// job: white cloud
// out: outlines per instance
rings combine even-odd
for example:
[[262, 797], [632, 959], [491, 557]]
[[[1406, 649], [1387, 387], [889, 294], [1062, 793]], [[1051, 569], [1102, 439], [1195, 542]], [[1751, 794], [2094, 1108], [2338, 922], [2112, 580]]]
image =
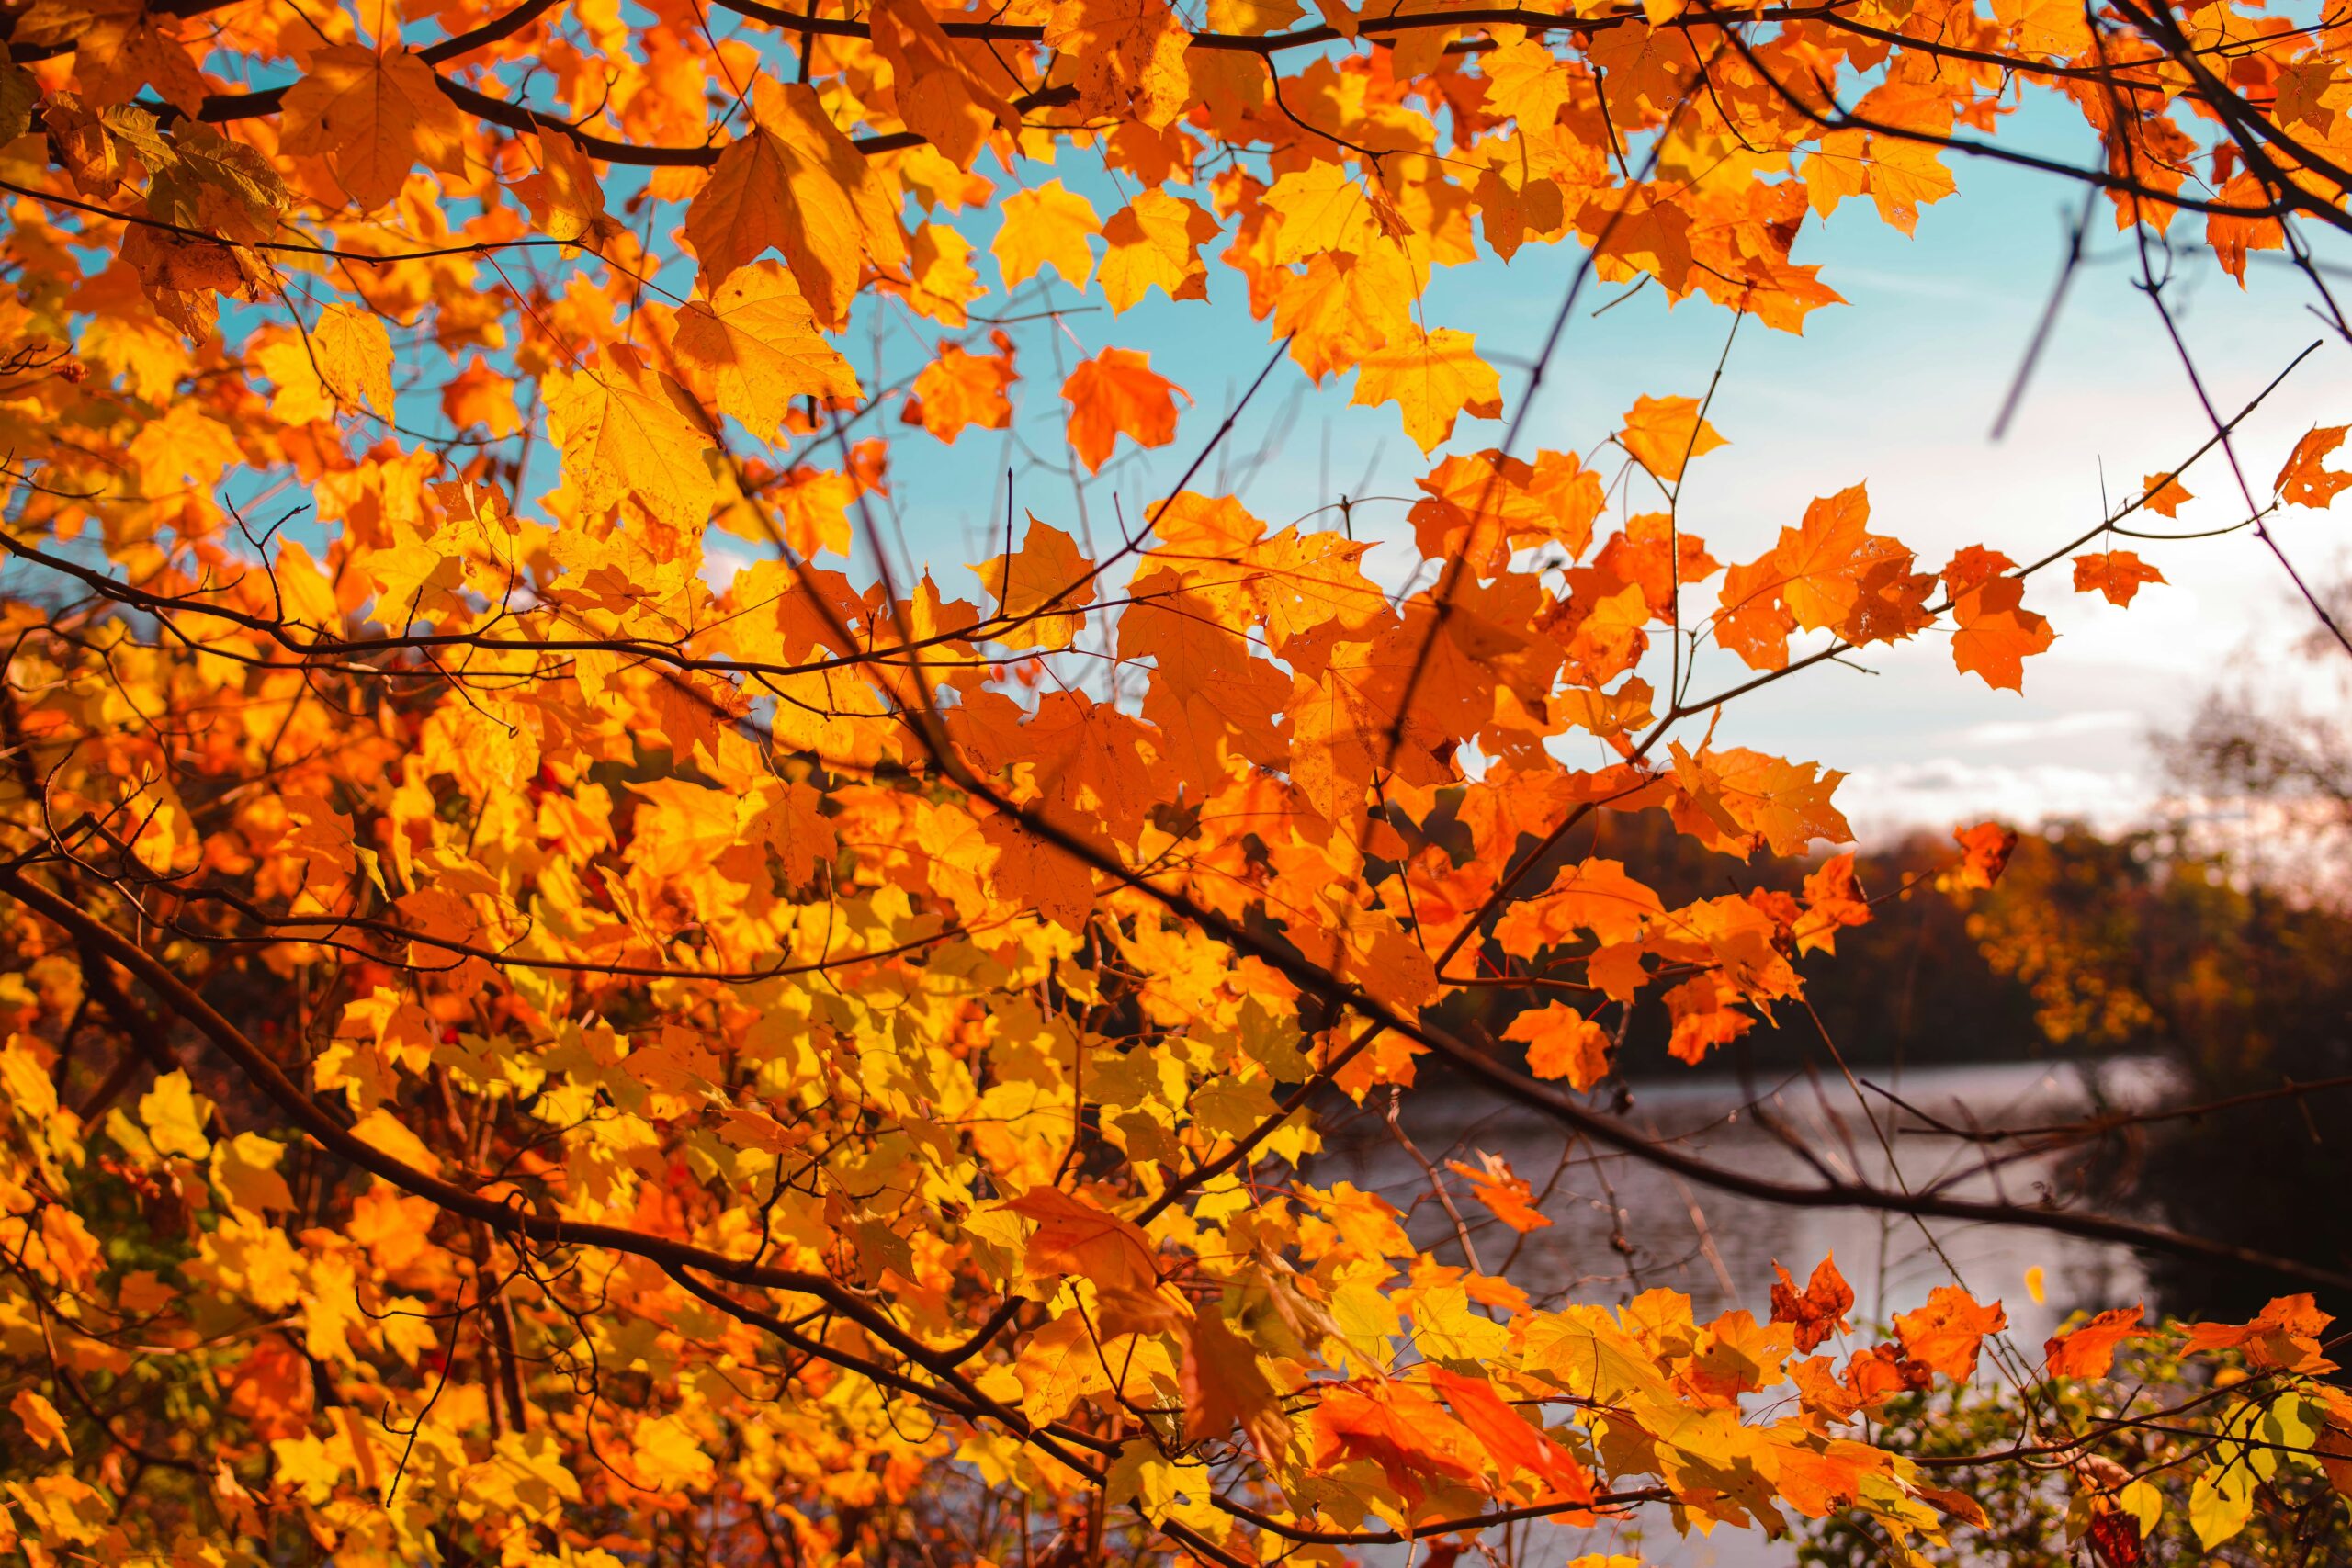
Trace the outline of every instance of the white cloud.
[[2033, 827], [2052, 819], [2079, 818], [2104, 829], [2121, 829], [2144, 818], [2159, 796], [2150, 784], [2132, 774], [2052, 763], [1987, 764], [1950, 757], [1857, 768], [1839, 788], [1838, 801], [1862, 841], [1883, 841], [1918, 828], [1939, 829], [1996, 818]]
[[1985, 722], [1968, 727], [1956, 737], [1961, 743], [1975, 747], [2007, 747], [2039, 744], [2056, 739], [2140, 727], [2147, 721], [2142, 716], [2121, 709], [2098, 709], [2063, 714], [2050, 718]]

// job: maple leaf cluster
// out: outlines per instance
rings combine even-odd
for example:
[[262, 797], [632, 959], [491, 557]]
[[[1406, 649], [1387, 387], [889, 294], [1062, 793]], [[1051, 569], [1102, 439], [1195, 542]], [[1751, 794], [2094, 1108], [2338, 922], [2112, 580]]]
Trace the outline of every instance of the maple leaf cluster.
[[[1429, 318], [1434, 273], [1557, 243], [1587, 276], [1793, 331], [1838, 298], [1796, 244], [1849, 199], [1901, 229], [1954, 189], [1945, 151], [2000, 142], [2022, 81], [2074, 107], [2101, 139], [2092, 181], [2119, 226], [2159, 234], [2188, 211], [2224, 270], [2342, 216], [2345, 24], [2293, 28], [2238, 0], [2172, 11], [1978, 5], [1373, 6], [1274, 0], [1023, 0], [981, 13], [920, 1], [299, 7], [250, 0], [35, 0], [0, 14], [0, 450], [7, 453], [0, 706], [0, 1337], [13, 1393], [0, 1539], [32, 1560], [611, 1562], [1266, 1561], [1549, 1518], [1767, 1529], [1850, 1509], [1905, 1553], [1975, 1516], [1912, 1459], [1866, 1440], [1873, 1411], [2003, 1350], [2004, 1308], [1949, 1285], [1865, 1345], [1834, 1263], [1708, 1320], [1665, 1289], [1611, 1308], [1532, 1296], [1479, 1235], [1541, 1239], [1544, 1194], [1499, 1156], [1424, 1163], [1461, 1238], [1459, 1264], [1431, 1251], [1386, 1197], [1317, 1175], [1320, 1109], [1402, 1097], [1426, 1062], [1543, 1112], [1572, 1137], [1751, 1195], [1983, 1220], [1986, 1205], [1859, 1183], [1786, 1190], [1656, 1144], [1600, 1101], [1638, 1008], [1662, 1009], [1673, 1055], [1700, 1063], [1804, 998], [1804, 962], [1909, 888], [1865, 888], [1849, 854], [1772, 886], [1742, 868], [1850, 840], [1834, 770], [1715, 739], [1726, 703], [1850, 652], [1933, 640], [1960, 672], [2010, 690], [2057, 633], [2026, 592], [2057, 560], [2116, 607], [2165, 577], [2119, 540], [2190, 502], [2182, 460], [2075, 541], [1918, 558], [1842, 477], [1752, 559], [1713, 556], [1685, 491], [1726, 438], [1690, 388], [1646, 393], [1581, 452], [1465, 432], [1525, 408], [1471, 334]], [[1277, 526], [1204, 478], [1239, 409], [1114, 533], [1084, 497], [1206, 423], [1126, 313], [1205, 308], [1214, 291], [1269, 330], [1268, 377], [1351, 382], [1426, 457], [1404, 525], [1422, 570], [1382, 577], [1348, 507]], [[1049, 447], [1073, 498], [1018, 506], [963, 567], [898, 547], [898, 498], [977, 432]], [[2352, 1441], [2307, 1299], [2198, 1337], [2310, 1400], [2303, 1448]], [[1578, 830], [1645, 811], [1724, 858], [1725, 892], [1670, 897]], [[2046, 1348], [2047, 1377], [2098, 1378], [2138, 1320], [2109, 1314]], [[2266, 507], [2328, 503], [2343, 426], [2295, 446]], [[1947, 885], [1988, 886], [2016, 839], [1992, 824], [1960, 834]], [[1457, 1021], [1499, 991], [1527, 1070]]]

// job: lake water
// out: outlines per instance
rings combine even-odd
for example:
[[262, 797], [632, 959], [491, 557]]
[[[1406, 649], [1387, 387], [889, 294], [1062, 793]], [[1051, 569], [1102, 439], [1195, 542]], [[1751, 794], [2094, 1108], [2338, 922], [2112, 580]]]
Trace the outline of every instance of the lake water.
[[[2004, 1303], [2018, 1359], [2037, 1366], [2044, 1339], [2072, 1309], [2141, 1302], [2146, 1281], [2131, 1249], [2027, 1228], [1929, 1221], [1850, 1210], [1783, 1208], [1697, 1186], [1630, 1156], [1594, 1151], [1538, 1113], [1433, 1088], [1405, 1095], [1399, 1123], [1423, 1157], [1439, 1166], [1496, 1153], [1533, 1186], [1551, 1224], [1521, 1237], [1489, 1219], [1458, 1175], [1444, 1177], [1486, 1272], [1504, 1274], [1537, 1297], [1614, 1304], [1661, 1285], [1690, 1295], [1701, 1321], [1736, 1305], [1767, 1317], [1774, 1259], [1803, 1282], [1817, 1261], [1830, 1252], [1857, 1295], [1856, 1324], [1875, 1323], [1921, 1304], [1935, 1285], [1960, 1282], [1981, 1301]], [[1921, 1121], [1878, 1092], [1835, 1077], [1756, 1079], [1753, 1103], [1843, 1179], [2034, 1204], [2057, 1173], [2048, 1158], [1985, 1168], [1985, 1145], [1895, 1131]], [[1856, 1075], [1939, 1122], [1981, 1128], [2043, 1125], [2156, 1099], [2165, 1085], [2157, 1065], [2127, 1059], [2101, 1064], [2095, 1085], [2075, 1064], [1997, 1064], [1909, 1070], [1860, 1069]], [[1695, 1073], [1634, 1085], [1624, 1120], [1716, 1165], [1789, 1183], [1819, 1178], [1753, 1111], [1750, 1094], [1732, 1076]], [[1378, 1190], [1409, 1214], [1411, 1234], [1439, 1261], [1463, 1263], [1463, 1245], [1419, 1160], [1398, 1142], [1378, 1094], [1363, 1110], [1325, 1121], [1327, 1146], [1312, 1175]], [[1659, 1514], [1639, 1544], [1641, 1561], [1663, 1568], [1775, 1568], [1793, 1562], [1793, 1548], [1745, 1531], [1679, 1540]], [[1541, 1564], [1612, 1547], [1594, 1533], [1541, 1529], [1521, 1562]], [[2026, 1273], [2041, 1269], [2045, 1302], [2032, 1300]], [[1402, 1549], [1378, 1561], [1404, 1562]]]

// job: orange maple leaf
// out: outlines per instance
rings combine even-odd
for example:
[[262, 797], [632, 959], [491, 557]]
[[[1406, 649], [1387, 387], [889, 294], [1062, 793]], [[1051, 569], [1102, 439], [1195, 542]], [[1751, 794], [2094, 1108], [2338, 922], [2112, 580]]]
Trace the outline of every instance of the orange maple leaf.
[[1965, 1381], [1974, 1371], [1982, 1338], [2003, 1329], [2007, 1324], [2006, 1311], [1998, 1301], [1983, 1306], [1962, 1288], [1949, 1285], [1935, 1287], [1924, 1307], [1894, 1317], [1894, 1324], [1906, 1358], [1956, 1381]]
[[[1495, 1462], [1498, 1478], [1506, 1482], [1521, 1472], [1534, 1475], [1553, 1496], [1587, 1502], [1593, 1496], [1589, 1476], [1582, 1466], [1541, 1427], [1532, 1424], [1498, 1393], [1493, 1383], [1460, 1375], [1434, 1363], [1429, 1363], [1429, 1381]], [[1575, 1524], [1574, 1516], [1563, 1522]]]
[[1520, 1014], [1505, 1030], [1505, 1039], [1528, 1044], [1528, 1070], [1536, 1077], [1548, 1079], [1566, 1078], [1577, 1090], [1586, 1090], [1607, 1075], [1610, 1065], [1611, 1036], [1599, 1023], [1567, 1004], [1555, 1003]]
[[999, 87], [996, 62], [983, 51], [976, 62], [944, 31], [924, 0], [876, 0], [870, 12], [874, 46], [889, 65], [899, 115], [908, 127], [961, 167], [969, 169], [994, 128], [1009, 134], [1018, 131], [1020, 118]]
[[2001, 824], [1989, 821], [1953, 830], [1953, 837], [1962, 849], [1962, 860], [1940, 878], [1940, 885], [1951, 890], [1987, 890], [1998, 880], [2018, 843], [2019, 834]]
[[1846, 1314], [1855, 1303], [1855, 1295], [1835, 1265], [1834, 1254], [1829, 1254], [1815, 1267], [1803, 1292], [1796, 1289], [1792, 1276], [1775, 1259], [1773, 1266], [1777, 1280], [1770, 1292], [1772, 1320], [1793, 1325], [1797, 1350], [1807, 1352], [1848, 1327]]
[[1123, 432], [1146, 448], [1167, 445], [1174, 436], [1179, 413], [1175, 399], [1192, 400], [1180, 389], [1150, 369], [1148, 354], [1114, 347], [1078, 366], [1064, 383], [1061, 395], [1070, 406], [1068, 426], [1071, 448], [1090, 470], [1099, 471]]
[[1838, 854], [1806, 876], [1803, 892], [1804, 912], [1792, 926], [1800, 952], [1834, 952], [1837, 931], [1868, 923], [1871, 918], [1870, 904], [1862, 894], [1855, 873], [1853, 853]]
[[2135, 553], [2122, 549], [2074, 557], [2074, 587], [2076, 592], [2100, 592], [2115, 606], [2129, 605], [2141, 587], [2149, 583], [2163, 583], [2166, 581], [2160, 570], [2145, 563]]
[[1701, 416], [1701, 400], [1686, 397], [1654, 398], [1643, 395], [1625, 415], [1617, 439], [1649, 472], [1669, 486], [1679, 481], [1689, 459], [1726, 445], [1726, 439]]
[[2180, 484], [2177, 474], [2161, 473], [2147, 476], [2143, 479], [2143, 503], [2145, 507], [2168, 518], [2177, 516], [2179, 506], [2195, 498]]
[[1234, 1332], [1218, 1313], [1204, 1311], [1197, 1315], [1185, 1337], [1185, 1351], [1181, 1374], [1188, 1443], [1222, 1438], [1238, 1426], [1263, 1461], [1278, 1462], [1287, 1450], [1289, 1424], [1274, 1390], [1259, 1363], [1250, 1340]]
[[1084, 1277], [1102, 1288], [1150, 1293], [1159, 1283], [1155, 1249], [1143, 1230], [1124, 1218], [1050, 1186], [1042, 1186], [1001, 1205], [1002, 1209], [1037, 1222], [1027, 1244], [1026, 1258], [1029, 1269], [1036, 1274]]
[[1004, 429], [1011, 422], [1012, 409], [1007, 391], [1018, 378], [1011, 354], [975, 355], [956, 345], [943, 344], [935, 359], [917, 374], [901, 416], [949, 445], [967, 428]]
[[1664, 912], [1657, 891], [1627, 874], [1623, 863], [1606, 859], [1589, 859], [1560, 868], [1545, 893], [1513, 905], [1498, 924], [1495, 936], [1508, 953], [1529, 958], [1543, 948], [1564, 942], [1578, 930], [1589, 931], [1601, 942], [1623, 942], [1639, 935], [1646, 918]]
[[[1957, 558], [1945, 573], [1947, 584], [1973, 580], [1973, 586], [1954, 588], [1953, 615], [1958, 626], [1952, 639], [1953, 660], [1960, 671], [1977, 673], [1990, 686], [2021, 692], [2024, 658], [2047, 650], [2056, 637], [2045, 617], [2022, 608], [2024, 581], [1996, 567], [1987, 571], [1980, 561], [1963, 564]], [[2007, 559], [1993, 552], [1979, 552], [2004, 564]]]
[[1481, 1151], [1477, 1168], [1458, 1160], [1448, 1160], [1447, 1168], [1470, 1181], [1474, 1195], [1510, 1229], [1521, 1233], [1547, 1227], [1554, 1223], [1532, 1206], [1533, 1193], [1531, 1184], [1512, 1171], [1506, 1158]]
[[2136, 1306], [2102, 1312], [2079, 1328], [2054, 1336], [2045, 1342], [2046, 1369], [2050, 1376], [2094, 1379], [2105, 1376], [2110, 1368], [2116, 1349], [2124, 1339], [2138, 1337], [2146, 1332], [2139, 1326], [2143, 1308]]
[[1316, 1464], [1322, 1469], [1347, 1460], [1368, 1460], [1379, 1467], [1392, 1490], [1416, 1508], [1425, 1497], [1427, 1480], [1470, 1482], [1480, 1473], [1469, 1431], [1431, 1400], [1391, 1382], [1363, 1390], [1342, 1385], [1327, 1393], [1309, 1419], [1318, 1440]]
[[1476, 355], [1473, 335], [1448, 327], [1425, 332], [1416, 328], [1405, 336], [1363, 355], [1351, 403], [1368, 406], [1392, 401], [1399, 407], [1406, 432], [1426, 454], [1449, 437], [1458, 417], [1499, 418], [1502, 411], [1499, 378], [1493, 367]]
[[1600, 475], [1582, 468], [1574, 454], [1544, 451], [1532, 462], [1490, 450], [1449, 457], [1416, 483], [1426, 494], [1408, 513], [1421, 554], [1431, 560], [1462, 555], [1483, 575], [1492, 575], [1507, 565], [1513, 551], [1538, 543], [1556, 545], [1570, 559], [1581, 557], [1591, 543], [1594, 522], [1605, 503]]
[[2274, 491], [2290, 504], [2320, 509], [2330, 505], [2335, 496], [2352, 483], [2352, 476], [2325, 468], [2324, 460], [2343, 444], [2351, 426], [2314, 427], [2301, 439], [2274, 481]]
[[2200, 1323], [2191, 1326], [2185, 1348], [2188, 1352], [2232, 1348], [2243, 1349], [2254, 1366], [2312, 1372], [2333, 1370], [2333, 1364], [2321, 1352], [2319, 1337], [2333, 1320], [2307, 1292], [2275, 1298], [2255, 1318], [2243, 1325]]

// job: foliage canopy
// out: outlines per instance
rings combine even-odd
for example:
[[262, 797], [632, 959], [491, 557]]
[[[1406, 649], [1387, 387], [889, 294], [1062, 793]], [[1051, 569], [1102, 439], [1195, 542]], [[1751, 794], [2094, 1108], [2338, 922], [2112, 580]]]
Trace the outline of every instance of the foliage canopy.
[[[2012, 1224], [2243, 1260], [2233, 1240], [1838, 1175], [1781, 1185], [1652, 1139], [1597, 1100], [1635, 1004], [1662, 998], [1685, 1062], [1805, 1008], [1797, 964], [1910, 888], [1864, 886], [1841, 855], [1803, 879], [1673, 899], [1577, 838], [1600, 811], [1660, 814], [1728, 868], [1848, 840], [1834, 770], [1717, 740], [1725, 703], [1857, 649], [1948, 637], [1957, 678], [2013, 689], [2056, 634], [2028, 584], [2133, 601], [2190, 472], [2240, 470], [2231, 419], [2075, 541], [1996, 540], [1923, 561], [1844, 475], [1753, 560], [1718, 560], [1686, 525], [1682, 492], [1721, 433], [1702, 388], [1656, 389], [1591, 452], [1522, 449], [1527, 387], [1423, 304], [1433, 269], [1521, 254], [1568, 259], [1539, 376], [1588, 283], [1648, 287], [1786, 332], [1838, 296], [1792, 247], [1849, 201], [1906, 231], [1962, 154], [2049, 164], [2004, 135], [2028, 92], [2072, 108], [2097, 141], [2083, 212], [2136, 244], [2157, 311], [2173, 266], [2307, 259], [2305, 228], [2344, 228], [2352, 33], [2237, 0], [1688, 5], [1034, 0], [951, 13], [922, 0], [314, 6], [254, 0], [34, 0], [0, 10], [6, 596], [0, 1343], [15, 1422], [0, 1527], [32, 1561], [772, 1563], [1191, 1558], [1230, 1566], [1544, 1519], [1764, 1529], [1838, 1513], [1902, 1558], [1983, 1514], [1877, 1412], [1995, 1365], [2020, 1386], [2097, 1382], [2141, 1325], [2123, 1305], [2031, 1354], [2005, 1344], [2005, 1309], [1951, 1285], [1871, 1337], [1833, 1261], [1708, 1323], [1669, 1291], [1611, 1308], [1530, 1298], [1511, 1265], [1546, 1220], [1529, 1178], [1494, 1158], [1428, 1167], [1451, 1236], [1433, 1253], [1383, 1197], [1314, 1176], [1318, 1105], [1400, 1095], [1432, 1067], [1556, 1120], [1566, 1145], [1771, 1201]], [[2158, 1529], [2226, 1540], [2263, 1505], [2342, 1483], [2352, 1423], [2307, 1295], [2186, 1331], [2164, 1353], [2225, 1360], [2173, 1492], [2074, 1463], [2074, 1528], [2116, 1564]], [[1430, 458], [1408, 519], [1426, 572], [1375, 581], [1345, 510], [1276, 528], [1201, 479], [1270, 379], [1347, 378]], [[1007, 426], [1045, 359], [1077, 486], [962, 572], [899, 551], [887, 508], [940, 444]], [[1148, 294], [1207, 299], [1268, 321], [1273, 355], [1174, 488], [1112, 528], [1084, 511], [1088, 478], [1205, 424], [1120, 322]], [[2075, 1391], [1978, 1462], [2089, 1454], [2120, 1416]], [[2351, 485], [2322, 426], [2245, 505], [2245, 528]], [[1960, 833], [1946, 884], [1989, 886], [2014, 839], [1989, 824]], [[1487, 1036], [1484, 996], [1525, 1003]]]

